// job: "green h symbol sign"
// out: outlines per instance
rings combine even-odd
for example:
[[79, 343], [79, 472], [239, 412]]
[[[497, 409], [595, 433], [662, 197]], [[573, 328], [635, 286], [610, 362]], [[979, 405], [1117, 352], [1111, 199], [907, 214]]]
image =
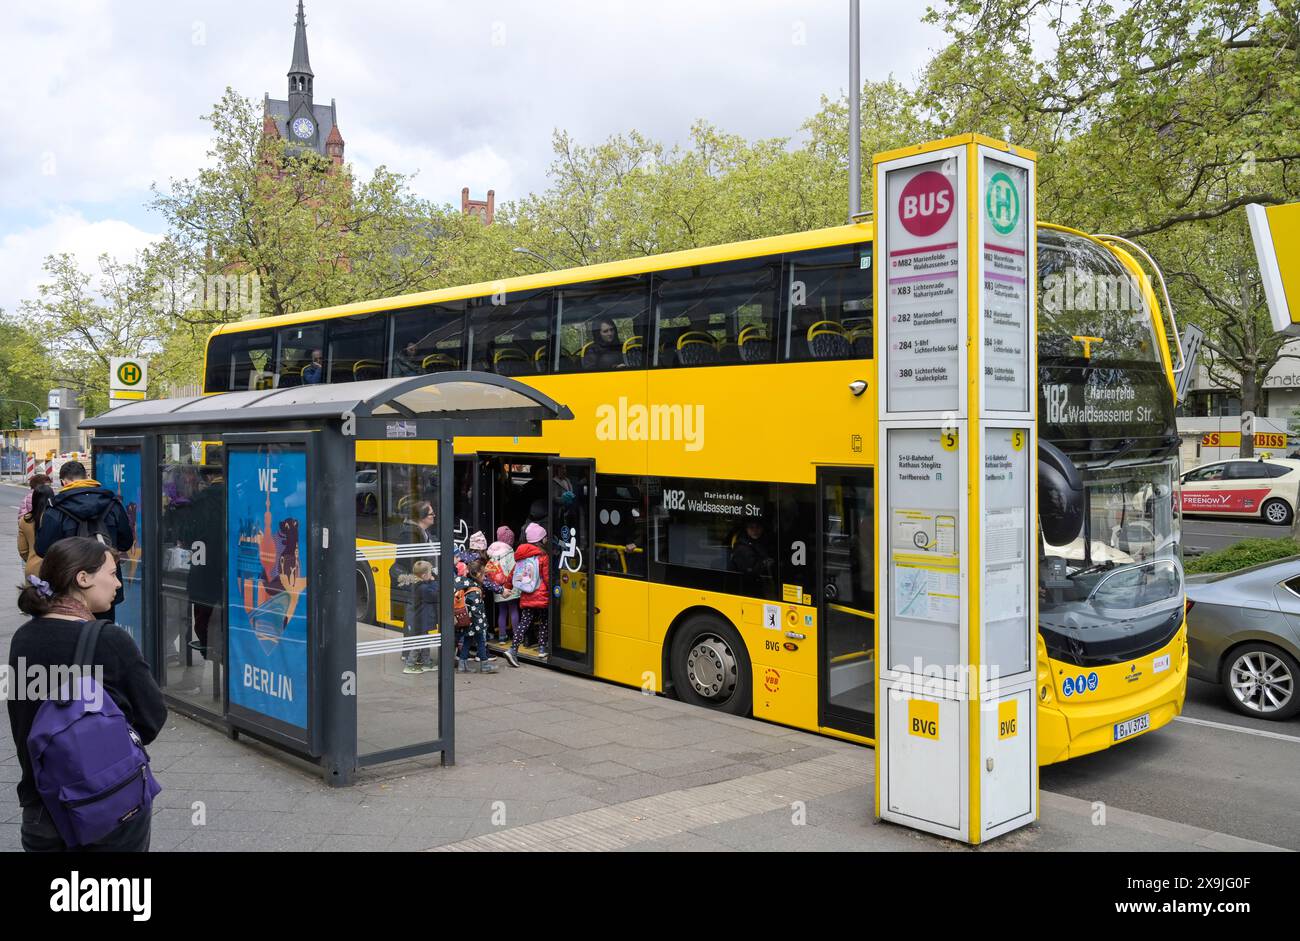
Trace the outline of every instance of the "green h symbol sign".
[[1020, 211], [1019, 194], [1013, 182], [1007, 174], [999, 172], [992, 177], [989, 183], [986, 196], [986, 211], [990, 221], [996, 231], [1004, 235], [1009, 233], [1017, 226]]

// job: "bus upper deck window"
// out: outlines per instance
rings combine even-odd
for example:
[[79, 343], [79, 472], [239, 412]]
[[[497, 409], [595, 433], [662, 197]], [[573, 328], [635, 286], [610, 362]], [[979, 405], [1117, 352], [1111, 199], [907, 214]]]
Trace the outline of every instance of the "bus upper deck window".
[[473, 299], [469, 305], [471, 369], [510, 376], [523, 376], [551, 372], [550, 328], [551, 314], [551, 290], [522, 293], [503, 298], [497, 296]]
[[782, 360], [793, 361], [869, 358], [873, 355], [872, 258], [870, 244], [852, 244], [789, 254], [786, 258], [783, 329], [780, 347]]
[[324, 329], [319, 325], [286, 327], [279, 331], [279, 343], [278, 386], [283, 387], [316, 384], [326, 381]]
[[643, 347], [649, 308], [649, 276], [613, 279], [594, 285], [578, 285], [560, 289], [557, 298], [560, 325], [558, 372], [595, 371], [640, 367], [644, 361], [637, 354]]
[[657, 341], [655, 365], [662, 367], [688, 367], [771, 361], [771, 338], [775, 333], [778, 304], [779, 261], [768, 256], [655, 273], [654, 293]]
[[387, 314], [372, 314], [340, 318], [331, 321], [326, 362], [328, 366], [328, 382], [333, 383], [382, 378], [385, 374], [385, 335], [388, 318]]
[[464, 332], [465, 302], [459, 301], [450, 303], [417, 308], [397, 313], [394, 318], [391, 368], [389, 374], [393, 376], [411, 376], [458, 370], [464, 368]]

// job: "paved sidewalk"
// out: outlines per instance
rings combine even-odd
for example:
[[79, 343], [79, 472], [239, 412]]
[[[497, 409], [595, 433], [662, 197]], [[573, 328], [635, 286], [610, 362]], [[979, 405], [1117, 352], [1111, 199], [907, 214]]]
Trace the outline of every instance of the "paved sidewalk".
[[[443, 769], [435, 757], [365, 770], [354, 788], [329, 789], [313, 770], [251, 740], [232, 741], [211, 727], [174, 715], [150, 751], [163, 792], [155, 803], [153, 850], [629, 850], [965, 850], [957, 844], [871, 819], [873, 752], [865, 748], [752, 720], [720, 715], [685, 704], [542, 668], [525, 666], [491, 675], [457, 675], [457, 766]], [[1226, 835], [1108, 807], [1106, 826], [1093, 826], [1093, 807], [1083, 800], [1043, 792], [1041, 822], [993, 842], [983, 850], [1245, 850], [1270, 848]], [[0, 740], [0, 850], [20, 850], [20, 813], [13, 787], [20, 771], [6, 721]], [[0, 608], [0, 656], [7, 658], [10, 637], [24, 619], [10, 603]], [[17, 584], [17, 558], [8, 553], [0, 562], [0, 584]], [[13, 532], [11, 501], [0, 498], [0, 540]]]
[[[150, 750], [162, 785], [154, 817], [154, 850], [374, 850], [599, 849], [622, 850], [900, 850], [961, 849], [957, 844], [871, 820], [871, 750], [751, 720], [711, 714], [695, 707], [544, 669], [523, 667], [496, 675], [457, 677], [459, 763], [450, 769], [426, 759], [366, 771], [353, 789], [329, 789], [309, 770], [254, 742], [229, 740], [216, 729], [176, 716]], [[1111, 808], [1106, 827], [1093, 827], [1091, 804], [1044, 792], [1042, 822], [990, 844], [988, 850], [1142, 850], [1261, 849], [1259, 844]], [[0, 850], [18, 850], [20, 813], [11, 788], [19, 767], [6, 731], [0, 758]], [[6, 615], [0, 632], [12, 634], [14, 618]]]

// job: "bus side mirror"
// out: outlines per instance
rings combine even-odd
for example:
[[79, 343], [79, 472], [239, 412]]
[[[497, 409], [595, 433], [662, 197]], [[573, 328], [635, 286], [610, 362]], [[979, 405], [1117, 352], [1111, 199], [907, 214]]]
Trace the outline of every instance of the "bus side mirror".
[[1067, 545], [1077, 537], [1082, 529], [1084, 514], [1084, 489], [1081, 475], [1067, 455], [1054, 445], [1040, 438], [1038, 448], [1039, 513], [1043, 536], [1047, 543], [1058, 546]]

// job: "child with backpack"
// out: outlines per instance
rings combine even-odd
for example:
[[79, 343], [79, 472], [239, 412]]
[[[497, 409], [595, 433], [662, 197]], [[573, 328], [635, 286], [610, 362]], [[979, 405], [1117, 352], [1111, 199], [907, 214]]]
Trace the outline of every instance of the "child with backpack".
[[486, 548], [488, 561], [484, 573], [484, 587], [496, 595], [496, 630], [498, 642], [504, 643], [509, 639], [519, 620], [519, 591], [514, 588], [512, 578], [516, 560], [513, 547], [514, 537], [510, 527], [502, 526], [497, 529], [497, 541]]
[[57, 676], [63, 681], [46, 699], [9, 698], [7, 706], [22, 775], [16, 791], [23, 810], [21, 833], [22, 847], [29, 852], [95, 851], [144, 852], [149, 848], [153, 798], [162, 790], [152, 776], [144, 747], [154, 740], [168, 717], [162, 694], [131, 635], [122, 628], [95, 618], [92, 611], [108, 609], [119, 586], [115, 553], [96, 539], [70, 536], [50, 545], [37, 573], [25, 576], [17, 606], [32, 618], [15, 632], [9, 649], [9, 669], [15, 677], [22, 662], [27, 676], [40, 669], [52, 684]]
[[[413, 564], [411, 574], [399, 575], [399, 584], [408, 588], [411, 600], [406, 604], [403, 627], [405, 637], [422, 637], [436, 631], [438, 616], [438, 592], [431, 561], [420, 559]], [[404, 651], [404, 674], [417, 674], [435, 669], [430, 647], [423, 646], [418, 649]]]
[[526, 543], [515, 552], [515, 566], [512, 577], [513, 587], [519, 591], [520, 618], [515, 627], [510, 647], [505, 654], [512, 666], [518, 666], [517, 653], [519, 645], [531, 630], [536, 629], [538, 641], [538, 657], [548, 657], [549, 555], [539, 544], [546, 538], [546, 530], [535, 521], [525, 527]]
[[484, 564], [476, 558], [458, 565], [454, 586], [453, 613], [458, 641], [459, 672], [469, 672], [468, 660], [471, 647], [476, 647], [476, 661], [478, 672], [485, 673], [496, 672], [495, 660], [488, 655], [486, 639], [488, 623], [482, 583]]

